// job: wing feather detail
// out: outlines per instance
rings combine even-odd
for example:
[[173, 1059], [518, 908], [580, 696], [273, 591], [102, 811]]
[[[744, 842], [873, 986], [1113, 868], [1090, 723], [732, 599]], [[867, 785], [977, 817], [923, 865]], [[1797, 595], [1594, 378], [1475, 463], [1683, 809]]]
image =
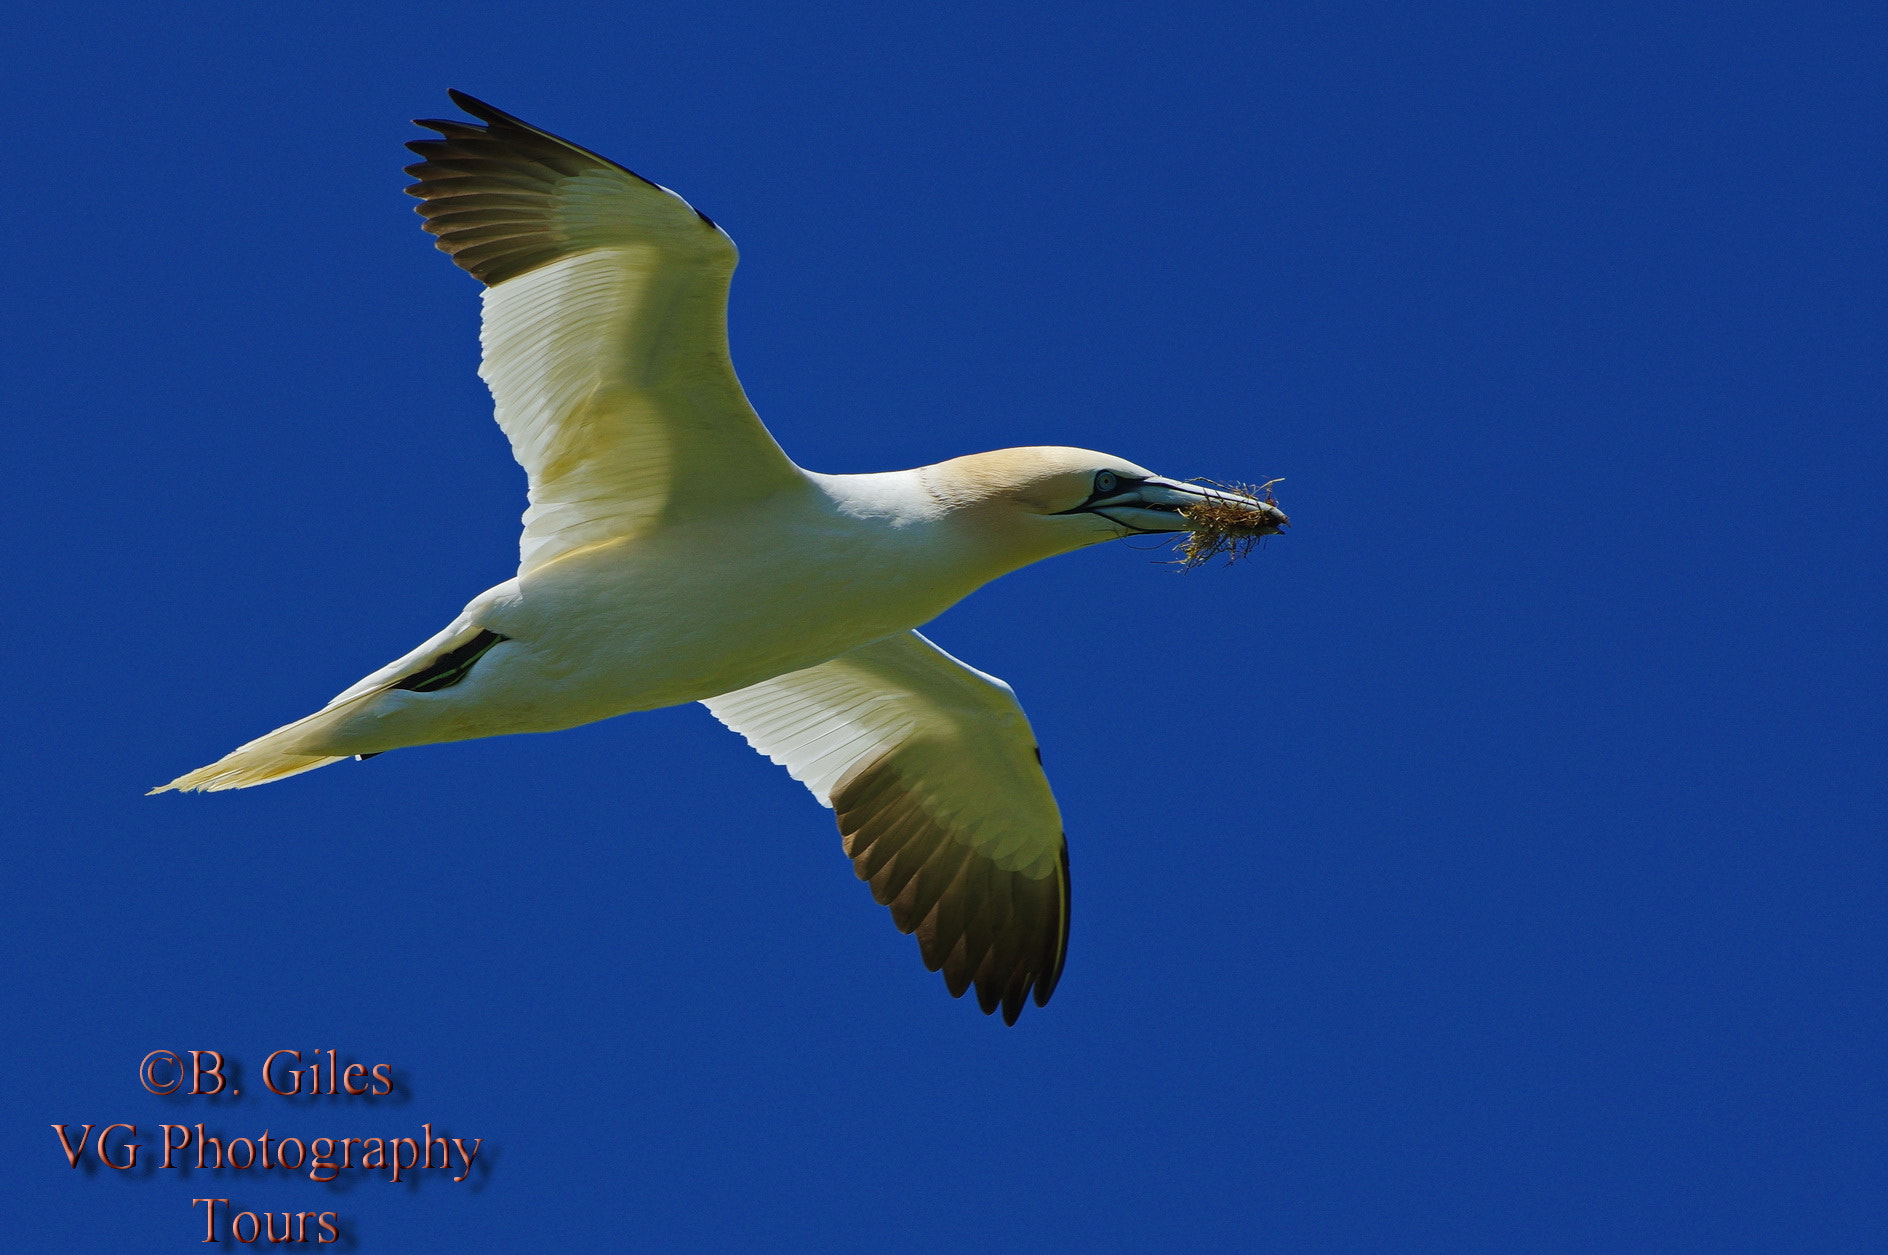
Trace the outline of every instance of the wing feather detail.
[[831, 661], [703, 702], [715, 716], [801, 782], [835, 812], [848, 858], [902, 933], [916, 934], [925, 966], [942, 974], [953, 997], [975, 987], [981, 1008], [1014, 1023], [1028, 999], [1046, 1005], [1063, 970], [1069, 917], [1068, 861], [1059, 811], [1039, 763], [1033, 733], [1009, 686], [952, 658], [914, 631], [863, 646]]
[[521, 543], [521, 572], [598, 543], [633, 537], [666, 519], [730, 509], [806, 483], [749, 406], [728, 355], [725, 302], [737, 255], [731, 239], [677, 195], [608, 160], [457, 91], [453, 100], [483, 123], [421, 121], [443, 137], [408, 144], [424, 160], [407, 168], [426, 228], [457, 264], [485, 283], [481, 375], [493, 393], [497, 420], [529, 478], [530, 502]]

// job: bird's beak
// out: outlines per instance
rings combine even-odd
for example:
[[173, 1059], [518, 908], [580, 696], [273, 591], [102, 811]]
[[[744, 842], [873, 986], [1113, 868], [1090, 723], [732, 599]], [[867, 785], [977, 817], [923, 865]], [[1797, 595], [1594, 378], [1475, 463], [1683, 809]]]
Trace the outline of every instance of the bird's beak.
[[1138, 532], [1174, 532], [1190, 530], [1198, 526], [1181, 513], [1189, 507], [1215, 503], [1250, 513], [1252, 534], [1274, 534], [1289, 524], [1289, 518], [1271, 502], [1229, 490], [1153, 476], [1134, 484], [1124, 484], [1121, 493], [1086, 505], [1085, 509]]

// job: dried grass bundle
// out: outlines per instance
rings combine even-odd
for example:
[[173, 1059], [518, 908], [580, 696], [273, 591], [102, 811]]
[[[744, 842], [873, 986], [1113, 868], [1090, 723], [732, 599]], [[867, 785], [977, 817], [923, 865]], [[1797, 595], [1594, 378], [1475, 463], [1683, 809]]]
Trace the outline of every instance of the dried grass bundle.
[[[1289, 524], [1289, 519], [1277, 509], [1263, 511], [1238, 502], [1223, 500], [1211, 500], [1179, 510], [1193, 529], [1181, 540], [1176, 565], [1184, 571], [1201, 565], [1224, 553], [1228, 564], [1244, 558], [1265, 537], [1277, 534]], [[1283, 480], [1275, 479], [1260, 485], [1238, 483], [1224, 484], [1209, 480], [1197, 481], [1276, 506], [1272, 485]]]

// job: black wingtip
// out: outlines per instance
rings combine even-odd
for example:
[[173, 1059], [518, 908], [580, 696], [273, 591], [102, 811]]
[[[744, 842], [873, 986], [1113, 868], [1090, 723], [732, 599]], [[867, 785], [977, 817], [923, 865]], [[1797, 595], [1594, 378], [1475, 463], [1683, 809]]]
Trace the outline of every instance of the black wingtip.
[[529, 130], [537, 129], [488, 103], [457, 89], [448, 89], [448, 95], [454, 104], [466, 112], [488, 124], [517, 126]]
[[[660, 186], [626, 166], [562, 137], [523, 120], [458, 89], [448, 88], [447, 93], [452, 102], [490, 127], [499, 127], [517, 130], [572, 149], [604, 164], [624, 172], [652, 187]], [[440, 130], [434, 121], [416, 119], [415, 124]], [[448, 125], [469, 130], [467, 123], [448, 123]], [[711, 227], [717, 226], [697, 209], [698, 214]], [[450, 137], [453, 131], [441, 131]]]
[[1070, 922], [1072, 911], [1072, 892], [1067, 843], [1064, 835], [1059, 862], [1060, 925], [1053, 964], [1046, 973], [1038, 974], [1033, 998], [1037, 1006], [1046, 1006], [1057, 986], [1062, 975], [1067, 955]]

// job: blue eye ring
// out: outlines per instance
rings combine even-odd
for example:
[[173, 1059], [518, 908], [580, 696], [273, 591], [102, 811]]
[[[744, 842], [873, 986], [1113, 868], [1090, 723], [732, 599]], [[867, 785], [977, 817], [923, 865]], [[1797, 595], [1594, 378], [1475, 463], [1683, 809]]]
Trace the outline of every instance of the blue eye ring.
[[1094, 491], [1098, 494], [1106, 494], [1114, 492], [1119, 486], [1119, 477], [1113, 472], [1104, 470], [1097, 473], [1094, 480]]

